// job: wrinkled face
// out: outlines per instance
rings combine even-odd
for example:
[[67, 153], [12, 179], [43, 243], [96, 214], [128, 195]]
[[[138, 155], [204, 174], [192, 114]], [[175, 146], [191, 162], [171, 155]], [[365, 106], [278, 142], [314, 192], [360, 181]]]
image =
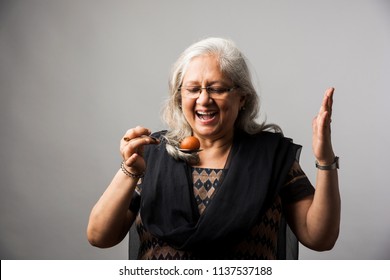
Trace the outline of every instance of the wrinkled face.
[[193, 130], [194, 135], [202, 139], [216, 140], [220, 138], [232, 136], [234, 131], [234, 124], [240, 110], [243, 106], [245, 101], [245, 97], [239, 94], [239, 89], [234, 89], [228, 92], [212, 96], [205, 89], [201, 89], [199, 96], [189, 96], [189, 90], [210, 87], [218, 89], [222, 88], [231, 89], [234, 85], [231, 80], [224, 76], [220, 70], [219, 63], [215, 56], [205, 55], [204, 56], [196, 57], [191, 61], [183, 78], [181, 94], [182, 106], [183, 114]]

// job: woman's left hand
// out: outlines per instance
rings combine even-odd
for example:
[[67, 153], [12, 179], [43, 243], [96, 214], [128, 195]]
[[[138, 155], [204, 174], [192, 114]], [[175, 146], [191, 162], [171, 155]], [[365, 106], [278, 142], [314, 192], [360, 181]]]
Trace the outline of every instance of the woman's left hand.
[[317, 116], [313, 119], [312, 126], [313, 130], [312, 145], [314, 155], [316, 159], [320, 165], [329, 165], [333, 163], [335, 157], [332, 146], [331, 139], [331, 128], [332, 114], [333, 98], [334, 88], [330, 88], [326, 90], [319, 112]]
[[[286, 205], [287, 218], [291, 227], [301, 243], [307, 247], [319, 251], [329, 250], [332, 249], [339, 235], [341, 202], [338, 181], [338, 173], [335, 168], [333, 171], [318, 171], [316, 176], [315, 191], [314, 195], [290, 204]], [[335, 157], [332, 146], [331, 139], [331, 123], [334, 88], [329, 88], [325, 92], [321, 106], [317, 116], [313, 120], [312, 125], [313, 131], [312, 146], [314, 155], [319, 165], [328, 166], [334, 163]]]

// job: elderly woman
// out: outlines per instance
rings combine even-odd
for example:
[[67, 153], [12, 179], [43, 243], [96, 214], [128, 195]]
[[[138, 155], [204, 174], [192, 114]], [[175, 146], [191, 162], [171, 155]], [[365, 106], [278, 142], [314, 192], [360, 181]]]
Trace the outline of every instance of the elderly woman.
[[[286, 221], [299, 241], [307, 247], [317, 251], [330, 250], [338, 238], [340, 219], [340, 199], [337, 173], [338, 159], [333, 152], [330, 135], [333, 87], [326, 91], [318, 114], [313, 121], [313, 151], [318, 170], [315, 189], [311, 184], [297, 162], [301, 147], [283, 136], [279, 126], [256, 122], [259, 108], [259, 100], [252, 83], [245, 57], [231, 41], [218, 38], [208, 38], [192, 45], [182, 54], [174, 66], [170, 86], [170, 94], [163, 116], [170, 129], [152, 134], [148, 128], [136, 127], [128, 130], [121, 141], [120, 150], [123, 160], [121, 167], [91, 212], [87, 233], [89, 242], [93, 245], [102, 248], [114, 246], [123, 240], [134, 222], [140, 238], [139, 259], [282, 259], [286, 257]], [[189, 135], [199, 139], [201, 149], [192, 151], [180, 151], [180, 142]]]

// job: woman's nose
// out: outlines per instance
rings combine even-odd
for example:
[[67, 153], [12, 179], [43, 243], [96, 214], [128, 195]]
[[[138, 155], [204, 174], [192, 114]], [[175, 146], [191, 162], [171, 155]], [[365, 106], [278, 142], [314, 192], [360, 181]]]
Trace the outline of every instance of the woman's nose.
[[206, 89], [207, 88], [202, 88], [198, 98], [197, 99], [197, 104], [208, 104], [212, 102], [212, 98], [210, 98], [210, 96]]

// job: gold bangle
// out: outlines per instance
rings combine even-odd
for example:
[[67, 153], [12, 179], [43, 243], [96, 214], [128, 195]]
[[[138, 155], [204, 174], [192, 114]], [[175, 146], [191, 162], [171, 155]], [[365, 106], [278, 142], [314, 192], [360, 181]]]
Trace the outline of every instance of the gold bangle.
[[125, 161], [122, 161], [121, 165], [121, 169], [125, 175], [130, 176], [128, 177], [139, 179], [144, 177], [145, 173], [143, 172], [139, 174], [134, 174], [128, 171], [125, 167]]

